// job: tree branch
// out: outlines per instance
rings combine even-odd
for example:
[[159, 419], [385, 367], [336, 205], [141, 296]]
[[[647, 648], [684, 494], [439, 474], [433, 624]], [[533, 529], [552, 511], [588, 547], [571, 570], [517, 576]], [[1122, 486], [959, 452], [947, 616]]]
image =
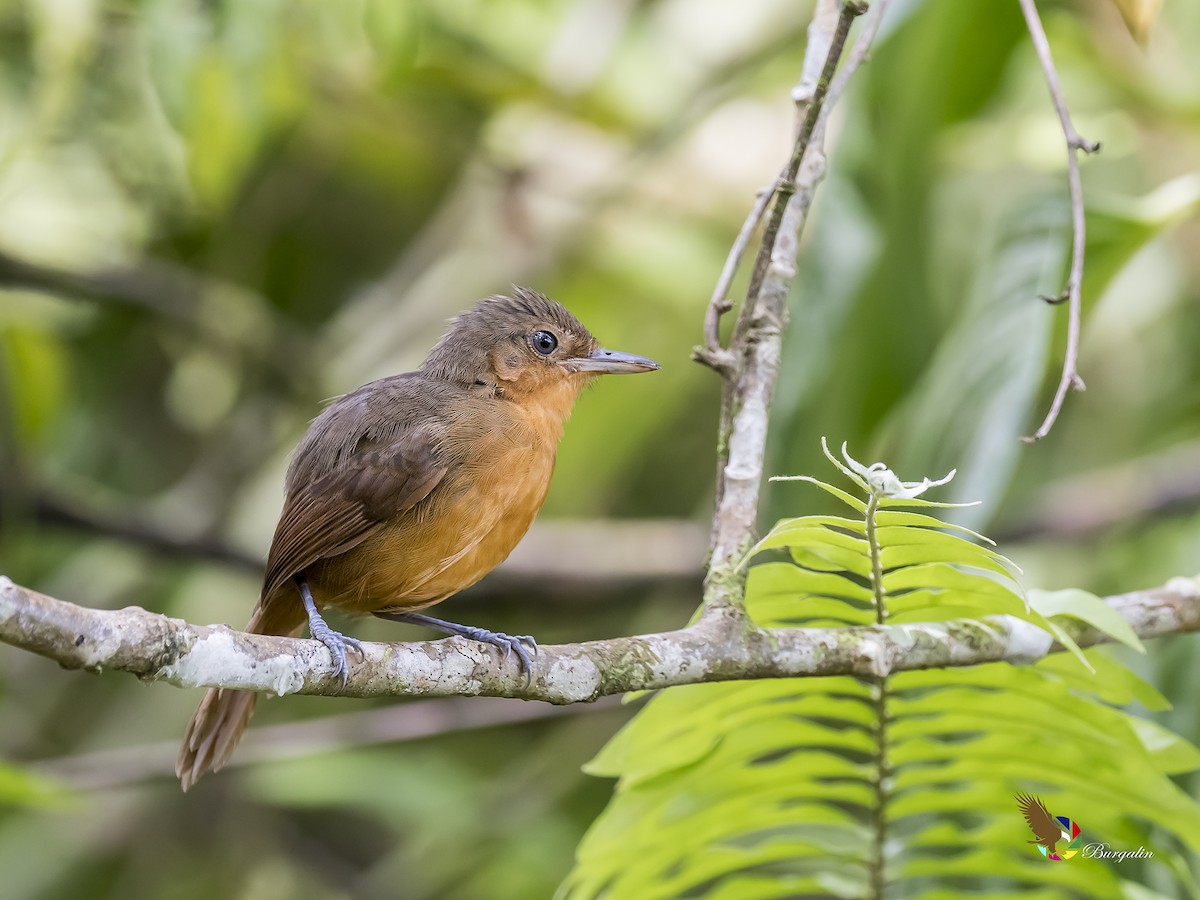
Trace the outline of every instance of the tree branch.
[[[585, 713], [601, 713], [621, 706], [616, 697], [586, 705], [556, 706], [526, 703], [510, 698], [476, 698], [456, 697], [397, 704], [272, 725], [262, 725], [250, 730], [235, 756], [226, 763], [225, 769], [268, 763], [383, 744], [393, 744], [467, 731], [520, 724]], [[174, 778], [175, 759], [179, 748], [178, 740], [134, 744], [23, 763], [35, 776], [65, 783], [78, 790], [100, 790], [139, 784], [157, 778]]]
[[771, 200], [779, 189], [779, 183], [777, 179], [767, 188], [760, 191], [754, 204], [735, 240], [727, 257], [707, 307], [704, 322], [705, 345], [694, 349], [693, 358], [707, 365], [726, 377], [733, 377], [736, 371], [734, 355], [720, 344], [720, 318], [734, 307], [728, 295], [739, 265], [746, 252]]
[[[815, 190], [824, 175], [824, 158], [820, 152], [808, 153], [811, 141], [819, 152], [818, 120], [854, 19], [867, 9], [860, 2], [820, 0], [809, 30], [802, 78], [794, 95], [801, 124], [788, 161], [765, 198], [773, 203], [728, 351], [715, 357], [724, 379], [718, 441], [718, 472], [709, 569], [705, 584], [702, 621], [730, 617], [740, 620], [744, 591], [744, 573], [738, 565], [755, 534], [770, 404], [779, 366], [783, 332], [787, 319], [787, 297], [796, 273], [796, 248]], [[726, 301], [719, 291], [709, 306], [708, 322]], [[761, 197], [742, 231], [751, 232]], [[696, 356], [712, 365], [709, 346]], [[736, 243], [731, 258], [735, 268], [739, 249]]]
[[[540, 648], [528, 681], [513, 659], [502, 659], [495, 648], [458, 638], [416, 643], [366, 643], [363, 662], [352, 666], [345, 688], [334, 674], [327, 649], [317, 641], [238, 633], [225, 626], [194, 625], [135, 607], [118, 610], [94, 610], [38, 594], [0, 576], [0, 640], [55, 660], [67, 668], [98, 672], [107, 668], [182, 687], [223, 687], [276, 693], [351, 696], [501, 696], [563, 704], [591, 701], [612, 694], [705, 682], [778, 677], [844, 675], [881, 676], [900, 671], [973, 665], [998, 661], [1027, 665], [1058, 649], [1047, 632], [1012, 617], [868, 627], [769, 629], [746, 628], [734, 619], [711, 617], [678, 631]], [[1106, 601], [1143, 638], [1200, 630], [1200, 580], [1176, 578], [1159, 588], [1110, 597]], [[1082, 647], [1107, 642], [1108, 636], [1071, 620], [1066, 629]]]
[[[856, 70], [869, 59], [871, 49], [880, 26], [892, 0], [874, 0], [864, 19], [863, 24], [853, 49], [842, 68], [830, 84], [826, 98], [826, 110], [822, 117], [826, 116], [843, 94]], [[818, 123], [818, 131], [824, 124]]]
[[[805, 57], [801, 79], [792, 94], [803, 121], [810, 107], [815, 115], [806, 133], [802, 121], [792, 159], [798, 162], [810, 142], [819, 143], [829, 110], [844, 91], [855, 70], [868, 58], [871, 45], [890, 0], [877, 0], [850, 57], [840, 73], [830, 81], [822, 99], [814, 102], [823, 66], [828, 67], [831, 75], [843, 50], [850, 22], [868, 8], [863, 4], [847, 3], [839, 10], [836, 0], [823, 0], [808, 29], [809, 45]], [[797, 177], [798, 165], [789, 179], [790, 161], [785, 170], [766, 188], [761, 190], [729, 252], [708, 305], [704, 321], [705, 345], [694, 349], [693, 358], [731, 379], [737, 374], [735, 353], [721, 345], [719, 334], [720, 317], [734, 308], [728, 293], [738, 268], [771, 201], [782, 189]], [[836, 23], [845, 21], [845, 33], [838, 37]], [[764, 247], [770, 236], [764, 235]]]
[[1066, 290], [1058, 297], [1045, 299], [1052, 304], [1066, 301], [1068, 305], [1068, 334], [1062, 374], [1051, 407], [1042, 423], [1034, 434], [1022, 439], [1029, 443], [1047, 436], [1057, 419], [1069, 389], [1084, 390], [1085, 385], [1077, 370], [1081, 322], [1081, 291], [1085, 246], [1085, 220], [1081, 181], [1077, 153], [1081, 151], [1091, 154], [1100, 150], [1100, 143], [1087, 141], [1074, 129], [1052, 57], [1047, 37], [1036, 7], [1035, 0], [1019, 0], [1067, 145], [1068, 182], [1073, 233], [1070, 270]]
[[[27, 261], [0, 250], [0, 286], [24, 289], [73, 299], [136, 309], [151, 314], [170, 327], [182, 331], [190, 341], [199, 341], [225, 356], [259, 362], [296, 396], [305, 395], [307, 382], [303, 367], [294, 366], [291, 361], [307, 352], [309, 339], [279, 316], [266, 299], [240, 285], [200, 275], [184, 267], [164, 260], [146, 259], [129, 266], [77, 271]], [[227, 327], [224, 323], [229, 309], [237, 309], [236, 327]]]
[[1144, 528], [1155, 520], [1194, 511], [1200, 503], [1200, 440], [1190, 440], [1138, 458], [1064, 477], [1050, 483], [1019, 505], [1019, 511], [990, 530], [993, 538], [1002, 544], [1033, 539], [1052, 540], [1076, 540], [1115, 527]]

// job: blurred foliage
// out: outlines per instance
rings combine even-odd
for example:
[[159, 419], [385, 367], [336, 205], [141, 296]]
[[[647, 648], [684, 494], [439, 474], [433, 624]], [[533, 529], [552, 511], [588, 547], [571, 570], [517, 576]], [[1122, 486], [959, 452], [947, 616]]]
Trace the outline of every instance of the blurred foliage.
[[[416, 364], [454, 313], [515, 281], [563, 299], [605, 342], [663, 362], [653, 381], [611, 379], [587, 394], [568, 428], [541, 528], [564, 516], [708, 518], [718, 383], [688, 359], [708, 294], [752, 197], [783, 160], [810, 4], [768, 0], [490, 0], [192, 3], [164, 0], [0, 1], [0, 571], [36, 589], [95, 607], [137, 604], [198, 621], [245, 621], [279, 504], [286, 454], [324, 398]], [[987, 501], [968, 524], [1022, 537], [1010, 550], [1031, 584], [1109, 592], [1153, 584], [1198, 568], [1200, 450], [1200, 230], [1195, 217], [1200, 136], [1200, 6], [1166, 3], [1139, 46], [1114, 5], [1048, 1], [1041, 6], [1078, 128], [1105, 149], [1083, 163], [1090, 224], [1082, 372], [1088, 383], [1046, 442], [1024, 446], [1056, 381], [1066, 317], [1034, 299], [1062, 287], [1067, 224], [1063, 142], [1013, 1], [896, 0], [876, 49], [830, 127], [830, 169], [806, 236], [772, 427], [771, 472], [816, 471], [815, 434], [837, 435], [912, 474], [959, 469], [955, 497]], [[564, 718], [371, 747], [333, 728], [245, 748], [244, 762], [182, 798], [167, 770], [196, 696], [62, 671], [31, 655], [0, 647], [0, 862], [6, 898], [547, 897], [570, 869], [572, 850], [610, 790], [578, 773], [627, 713], [583, 710]], [[548, 577], [451, 601], [447, 616], [554, 642], [678, 625], [695, 605], [698, 579], [607, 590]], [[1125, 662], [1175, 704], [1153, 720], [1196, 740], [1200, 659], [1183, 637]], [[1116, 471], [1135, 485], [1154, 474], [1160, 500], [1114, 518], [1097, 517]], [[264, 706], [258, 724], [309, 716], [315, 729], [346, 704], [296, 697]], [[790, 486], [771, 486], [764, 521], [826, 508]], [[422, 714], [422, 705], [357, 704], [376, 716]], [[363, 622], [359, 636], [406, 638], [407, 630]], [[1080, 478], [1067, 508], [1044, 505]]]
[[[1099, 650], [1084, 654], [1059, 626], [1064, 617], [1080, 619], [1141, 650], [1130, 626], [1098, 598], [1080, 591], [1021, 594], [1011, 561], [976, 541], [982, 536], [937, 519], [945, 504], [921, 498], [929, 482], [911, 491], [891, 491], [878, 471], [869, 486], [864, 468], [829, 458], [855, 485], [849, 494], [828, 483], [803, 477], [851, 507], [840, 514], [782, 519], [750, 553], [786, 550], [787, 561], [766, 561], [749, 569], [746, 610], [760, 626], [821, 628], [934, 622], [991, 615], [1013, 615], [1043, 629], [1071, 650], [1026, 667], [996, 664], [858, 678], [845, 676], [690, 685], [659, 693], [588, 765], [589, 773], [618, 778], [614, 798], [583, 838], [576, 866], [558, 893], [564, 900], [606, 897], [877, 897], [1024, 896], [1033, 891], [1076, 898], [1132, 897], [1148, 876], [1142, 864], [1177, 891], [1197, 891], [1182, 848], [1200, 852], [1200, 806], [1169, 777], [1200, 769], [1200, 750], [1182, 738], [1143, 720], [1130, 709], [1135, 700], [1157, 710], [1168, 705], [1156, 690]], [[1112, 866], [1093, 859], [1054, 866], [1031, 852], [1014, 796], [1036, 789], [1053, 814], [1087, 824], [1078, 846], [1067, 837], [1056, 849], [1077, 855], [1085, 842], [1149, 852], [1151, 861]]]

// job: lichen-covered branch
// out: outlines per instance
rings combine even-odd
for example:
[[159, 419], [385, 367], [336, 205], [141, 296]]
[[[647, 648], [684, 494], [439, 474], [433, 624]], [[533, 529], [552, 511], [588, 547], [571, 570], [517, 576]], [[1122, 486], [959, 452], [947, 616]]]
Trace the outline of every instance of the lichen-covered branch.
[[[765, 450], [770, 402], [778, 371], [789, 288], [796, 275], [796, 249], [816, 187], [825, 175], [817, 128], [826, 95], [841, 58], [853, 20], [867, 10], [864, 4], [851, 1], [819, 0], [809, 30], [802, 77], [794, 95], [799, 122], [791, 155], [765, 197], [760, 197], [734, 247], [706, 315], [706, 345], [695, 356], [718, 370], [725, 377], [718, 437], [718, 471], [709, 571], [704, 590], [704, 619], [739, 617], [745, 584], [737, 564], [754, 537]], [[729, 281], [757, 220], [766, 214], [763, 236], [728, 349], [724, 351], [716, 340], [716, 320], [728, 307], [723, 288]]]
[[[694, 683], [756, 678], [838, 675], [880, 676], [901, 671], [1006, 661], [1025, 665], [1057, 650], [1049, 634], [1028, 623], [1006, 616], [945, 622], [828, 629], [746, 629], [728, 619], [715, 617], [678, 631], [540, 648], [529, 681], [517, 670], [515, 658], [503, 660], [496, 649], [457, 637], [433, 642], [365, 644], [365, 659], [353, 662], [345, 688], [333, 673], [327, 649], [317, 641], [245, 634], [220, 625], [196, 625], [134, 607], [117, 610], [89, 609], [27, 590], [0, 575], [0, 641], [43, 655], [68, 668], [96, 671], [112, 669], [183, 687], [223, 687], [270, 692], [362, 697], [475, 695], [516, 697], [559, 704], [591, 701], [606, 695]], [[1200, 580], [1178, 578], [1159, 588], [1110, 597], [1107, 601], [1142, 638], [1200, 630]], [[1082, 647], [1109, 640], [1104, 634], [1081, 625], [1067, 629]]]

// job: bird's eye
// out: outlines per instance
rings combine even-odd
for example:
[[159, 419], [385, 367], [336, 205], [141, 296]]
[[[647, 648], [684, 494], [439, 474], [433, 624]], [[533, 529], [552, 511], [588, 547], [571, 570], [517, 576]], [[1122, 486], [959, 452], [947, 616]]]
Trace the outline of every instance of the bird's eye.
[[547, 356], [554, 352], [558, 345], [558, 339], [551, 333], [544, 330], [539, 330], [531, 333], [530, 340], [532, 345], [536, 352], [542, 355]]

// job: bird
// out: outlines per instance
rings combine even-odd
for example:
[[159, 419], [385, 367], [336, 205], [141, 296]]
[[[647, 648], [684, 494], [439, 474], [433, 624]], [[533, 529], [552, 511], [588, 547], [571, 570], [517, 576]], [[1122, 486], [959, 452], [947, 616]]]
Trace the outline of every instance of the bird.
[[[310, 635], [328, 648], [336, 675], [347, 683], [347, 648], [362, 653], [360, 641], [331, 629], [321, 612], [327, 608], [420, 625], [496, 646], [530, 677], [535, 641], [528, 635], [514, 636], [442, 620], [418, 613], [473, 584], [504, 560], [525, 534], [546, 497], [564, 424], [582, 390], [600, 374], [649, 372], [661, 368], [653, 359], [603, 348], [582, 323], [561, 304], [529, 288], [514, 286], [510, 294], [489, 296], [455, 319], [417, 370], [376, 380], [334, 400], [313, 420], [297, 446], [287, 470], [283, 508], [269, 549], [260, 597], [245, 630], [250, 633], [297, 636], [307, 622]], [[175, 769], [183, 790], [227, 762], [249, 722], [257, 696], [255, 692], [209, 688], [187, 728]]]
[[1045, 847], [1048, 854], [1054, 854], [1056, 850], [1056, 843], [1063, 838], [1062, 828], [1038, 797], [1021, 794], [1016, 794], [1015, 798], [1027, 823], [1037, 839], [1027, 842]]

